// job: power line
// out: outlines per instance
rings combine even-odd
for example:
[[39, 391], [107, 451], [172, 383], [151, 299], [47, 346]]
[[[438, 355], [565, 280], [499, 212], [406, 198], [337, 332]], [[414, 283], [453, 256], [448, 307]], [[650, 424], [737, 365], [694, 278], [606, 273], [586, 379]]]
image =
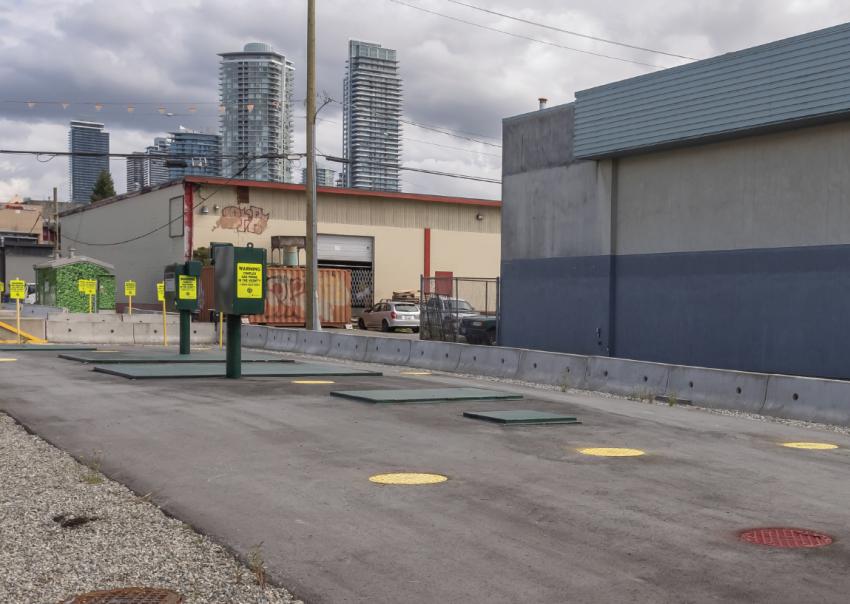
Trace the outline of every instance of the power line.
[[460, 135], [448, 130], [444, 130], [439, 128], [423, 124], [411, 120], [399, 119], [403, 123], [408, 124], [422, 129], [440, 133], [446, 135], [488, 146], [501, 149], [503, 147], [497, 144], [488, 142], [468, 136]]
[[[401, 165], [384, 163], [372, 161], [365, 161], [357, 160], [358, 164], [394, 170], [415, 172], [427, 174], [488, 183], [495, 184], [501, 184], [501, 180], [487, 177], [440, 171], [421, 168], [415, 168]], [[350, 160], [331, 155], [319, 154], [322, 157], [331, 162], [348, 164], [352, 163]]]
[[610, 44], [641, 51], [663, 55], [676, 58], [694, 61], [699, 59], [674, 53], [652, 49], [617, 41], [585, 34], [522, 18], [464, 2], [460, 0], [445, 0], [448, 2], [466, 7], [483, 12], [520, 22], [530, 25], [547, 29], [554, 31], [584, 38]]
[[391, 2], [417, 10], [478, 28], [499, 33], [532, 42], [599, 57], [663, 70], [664, 66], [605, 54], [576, 48], [541, 39], [536, 38], [488, 26], [451, 16], [405, 2], [401, 0], [388, 0]]

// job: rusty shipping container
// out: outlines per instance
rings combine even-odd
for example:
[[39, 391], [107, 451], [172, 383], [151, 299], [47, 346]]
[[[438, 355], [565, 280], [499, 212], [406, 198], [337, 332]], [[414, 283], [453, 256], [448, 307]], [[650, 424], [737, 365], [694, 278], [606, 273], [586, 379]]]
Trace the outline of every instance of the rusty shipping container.
[[[268, 266], [267, 295], [264, 314], [249, 316], [250, 323], [274, 326], [304, 326], [306, 322], [306, 268], [296, 267]], [[323, 327], [343, 327], [351, 321], [351, 274], [349, 270], [341, 269], [319, 269], [318, 290], [320, 322]]]

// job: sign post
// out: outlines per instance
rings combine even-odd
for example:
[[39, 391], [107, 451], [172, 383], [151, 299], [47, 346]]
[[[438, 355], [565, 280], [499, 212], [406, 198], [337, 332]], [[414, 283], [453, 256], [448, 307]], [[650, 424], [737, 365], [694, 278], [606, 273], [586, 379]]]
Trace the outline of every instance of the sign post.
[[165, 294], [164, 289], [165, 287], [164, 282], [159, 282], [156, 284], [157, 290], [157, 300], [162, 303], [163, 331], [163, 345], [167, 347], [167, 336], [166, 315], [166, 311]]
[[26, 294], [26, 282], [20, 279], [10, 280], [10, 297], [16, 301], [16, 320], [17, 338], [18, 344], [21, 344], [20, 308], [21, 300], [25, 298]]
[[80, 279], [78, 282], [78, 290], [83, 294], [88, 296], [88, 312], [90, 315], [93, 311], [93, 297], [97, 291], [97, 281], [92, 279]]
[[218, 313], [219, 333], [219, 349], [221, 350], [223, 347], [223, 337], [224, 315], [220, 312]]
[[136, 294], [136, 281], [129, 280], [124, 282], [124, 291], [125, 295], [128, 299], [129, 303], [129, 315], [132, 316], [132, 299]]

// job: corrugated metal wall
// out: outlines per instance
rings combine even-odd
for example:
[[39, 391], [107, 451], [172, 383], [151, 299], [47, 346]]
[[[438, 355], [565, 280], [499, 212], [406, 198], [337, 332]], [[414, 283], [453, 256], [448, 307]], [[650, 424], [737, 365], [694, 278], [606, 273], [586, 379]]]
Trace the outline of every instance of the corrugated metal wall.
[[[264, 315], [250, 315], [249, 322], [280, 326], [305, 326], [306, 306], [305, 294], [306, 288], [306, 269], [298, 267], [278, 267], [268, 266], [267, 291]], [[332, 326], [341, 327], [351, 321], [351, 271], [340, 269], [319, 269], [318, 290], [320, 322], [322, 326]]]
[[791, 125], [803, 121], [850, 115], [850, 23], [796, 37], [576, 93], [575, 155], [579, 158], [601, 158], [704, 138]]

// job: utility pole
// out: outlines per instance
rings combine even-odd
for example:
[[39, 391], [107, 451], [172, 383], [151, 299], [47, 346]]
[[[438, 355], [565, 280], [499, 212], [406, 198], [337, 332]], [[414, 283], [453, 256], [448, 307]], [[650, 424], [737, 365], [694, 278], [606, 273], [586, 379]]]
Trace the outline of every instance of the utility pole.
[[58, 194], [57, 187], [53, 187], [54, 216], [54, 258], [59, 258], [60, 251], [59, 242], [59, 215]]
[[307, 202], [306, 209], [306, 259], [307, 263], [306, 312], [306, 328], [310, 330], [321, 330], [320, 319], [318, 312], [318, 282], [317, 237], [316, 162], [315, 134], [316, 118], [315, 28], [315, 0], [308, 0], [307, 63], [306, 134], [307, 147], [306, 170], [307, 174], [306, 191]]

